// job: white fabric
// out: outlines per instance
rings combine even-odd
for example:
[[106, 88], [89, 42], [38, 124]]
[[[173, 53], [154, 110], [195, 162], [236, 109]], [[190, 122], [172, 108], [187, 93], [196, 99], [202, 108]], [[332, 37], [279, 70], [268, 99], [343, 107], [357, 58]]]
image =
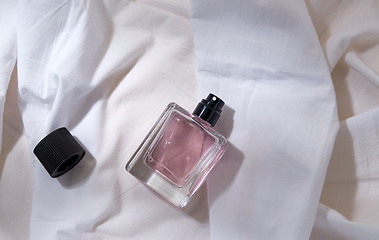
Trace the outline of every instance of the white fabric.
[[[379, 52], [379, 7], [377, 1], [308, 1], [308, 8], [320, 40], [332, 77], [336, 92], [339, 117], [341, 121], [341, 127], [337, 137], [320, 201], [327, 207], [320, 204], [311, 239], [352, 239], [356, 240], [379, 239], [378, 198], [379, 200], [378, 181], [379, 174], [378, 153], [379, 138], [378, 131], [379, 84], [377, 80], [379, 76], [378, 56]], [[338, 213], [331, 209], [336, 209]]]
[[349, 221], [344, 217], [340, 214], [334, 210], [320, 203], [318, 209], [316, 217], [314, 226], [310, 240], [374, 240], [378, 239], [379, 233], [379, 228], [376, 226], [372, 226], [365, 224], [354, 222]]
[[[0, 19], [0, 23], [8, 23], [6, 24], [0, 24], [0, 30], [1, 34], [0, 41], [0, 46], [2, 46], [0, 49], [0, 111], [0, 115], [3, 115], [4, 111], [4, 107], [7, 89], [16, 60], [17, 50], [17, 34], [15, 30], [17, 29], [17, 15], [15, 14], [17, 10], [17, 4], [13, 1], [9, 0], [5, 0], [0, 3], [1, 14]], [[2, 135], [3, 118], [0, 118], [0, 134]], [[0, 148], [1, 146], [2, 139], [0, 142]]]
[[[379, 239], [379, 221], [377, 209], [379, 168], [378, 160], [379, 68], [379, 7], [376, 1], [299, 0], [283, 1], [218, 0], [102, 1], [22, 1], [4, 1], [0, 2], [0, 113], [4, 111], [3, 140], [0, 162], [0, 239], [290, 239], [338, 239], [369, 240]], [[173, 100], [190, 111], [209, 91], [219, 95], [227, 104], [216, 127], [231, 142], [228, 151], [209, 176], [208, 180], [185, 209], [176, 208], [145, 187], [124, 170], [126, 163], [167, 104]], [[48, 133], [61, 126], [66, 126], [88, 151], [80, 164], [61, 178], [51, 179], [32, 152], [37, 142]]]
[[[211, 235], [212, 239], [308, 239], [313, 225], [320, 193], [337, 131], [339, 127], [333, 85], [318, 39], [304, 2], [298, 1], [266, 1], [259, 3], [247, 0], [238, 2], [209, 0], [193, 2], [192, 12], [198, 68], [198, 77], [200, 93], [213, 91], [225, 100], [233, 113], [224, 115], [224, 119], [234, 122], [218, 125], [224, 131], [231, 131], [229, 138], [231, 146], [223, 161], [210, 176], [208, 184]], [[211, 16], [208, 6], [213, 6]]]
[[173, 2], [158, 7], [152, 2], [121, 2], [105, 5], [99, 1], [80, 2], [68, 1], [53, 4], [49, 1], [34, 1], [30, 3], [19, 3], [19, 13], [22, 17], [19, 23], [18, 38], [18, 63], [19, 103], [30, 151], [48, 132], [65, 125], [87, 150], [87, 155], [75, 169], [59, 179], [51, 179], [34, 155], [29, 151], [33, 173], [34, 187], [30, 224], [30, 239], [101, 239], [105, 238], [120, 239], [129, 238], [152, 239], [156, 236], [165, 236], [170, 240], [184, 233], [191, 239], [202, 239], [208, 235], [207, 221], [196, 221], [197, 216], [202, 219], [207, 217], [207, 205], [203, 204], [189, 213], [177, 209], [154, 195], [140, 183], [125, 171], [125, 164], [170, 100], [180, 102], [186, 107], [196, 104], [196, 89], [192, 31], [187, 12], [181, 12], [179, 6], [173, 6], [175, 11], [168, 13]]

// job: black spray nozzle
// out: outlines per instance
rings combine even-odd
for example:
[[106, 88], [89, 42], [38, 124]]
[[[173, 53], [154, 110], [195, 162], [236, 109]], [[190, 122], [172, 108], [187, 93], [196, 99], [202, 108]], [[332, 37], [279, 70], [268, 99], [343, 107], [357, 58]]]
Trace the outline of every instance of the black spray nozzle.
[[211, 126], [214, 126], [219, 118], [222, 111], [222, 107], [224, 106], [224, 102], [219, 98], [213, 94], [210, 93], [207, 97], [206, 99], [202, 99], [193, 112], [193, 114], [197, 116], [211, 124]]

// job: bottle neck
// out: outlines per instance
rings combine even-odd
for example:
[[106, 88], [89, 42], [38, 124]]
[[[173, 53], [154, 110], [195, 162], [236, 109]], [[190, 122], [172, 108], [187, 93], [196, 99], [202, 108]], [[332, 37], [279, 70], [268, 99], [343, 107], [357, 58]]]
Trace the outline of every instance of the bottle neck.
[[212, 125], [208, 122], [201, 118], [196, 115], [193, 115], [193, 119], [202, 125], [206, 127], [211, 127], [212, 129]]
[[224, 102], [221, 99], [214, 95], [210, 93], [206, 99], [202, 99], [198, 104], [192, 113], [194, 115], [195, 115], [209, 123], [210, 123], [211, 126], [214, 126], [218, 120], [222, 111], [222, 107], [224, 106]]

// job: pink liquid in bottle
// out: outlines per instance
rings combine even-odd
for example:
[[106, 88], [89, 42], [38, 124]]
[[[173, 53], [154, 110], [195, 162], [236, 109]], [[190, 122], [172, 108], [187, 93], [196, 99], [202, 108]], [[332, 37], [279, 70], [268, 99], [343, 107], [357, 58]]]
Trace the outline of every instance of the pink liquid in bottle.
[[194, 194], [204, 181], [207, 175], [218, 161], [226, 150], [227, 146], [227, 142], [226, 138], [212, 128], [220, 116], [224, 102], [213, 94], [209, 94], [206, 99], [202, 99], [191, 114], [175, 103], [170, 103], [164, 111], [126, 165], [126, 170], [147, 186], [178, 207], [185, 207], [188, 203]]
[[178, 113], [173, 113], [164, 129], [161, 137], [152, 150], [146, 162], [147, 165], [159, 172], [175, 184], [181, 187], [185, 184], [191, 174], [198, 164], [202, 157], [214, 143], [216, 140], [200, 127], [196, 124]]

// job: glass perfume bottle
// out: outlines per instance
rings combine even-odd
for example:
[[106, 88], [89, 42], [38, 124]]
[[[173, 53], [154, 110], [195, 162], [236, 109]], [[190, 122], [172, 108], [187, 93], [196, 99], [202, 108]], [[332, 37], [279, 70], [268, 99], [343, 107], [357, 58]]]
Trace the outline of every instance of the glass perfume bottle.
[[209, 172], [222, 156], [227, 147], [227, 142], [226, 138], [216, 131], [213, 128], [220, 116], [224, 103], [220, 98], [210, 93], [207, 98], [202, 100], [191, 114], [175, 103], [170, 103], [166, 108], [146, 137], [126, 165], [126, 170], [138, 179], [176, 206], [181, 207], [185, 207], [188, 203], [193, 195], [204, 181]]

